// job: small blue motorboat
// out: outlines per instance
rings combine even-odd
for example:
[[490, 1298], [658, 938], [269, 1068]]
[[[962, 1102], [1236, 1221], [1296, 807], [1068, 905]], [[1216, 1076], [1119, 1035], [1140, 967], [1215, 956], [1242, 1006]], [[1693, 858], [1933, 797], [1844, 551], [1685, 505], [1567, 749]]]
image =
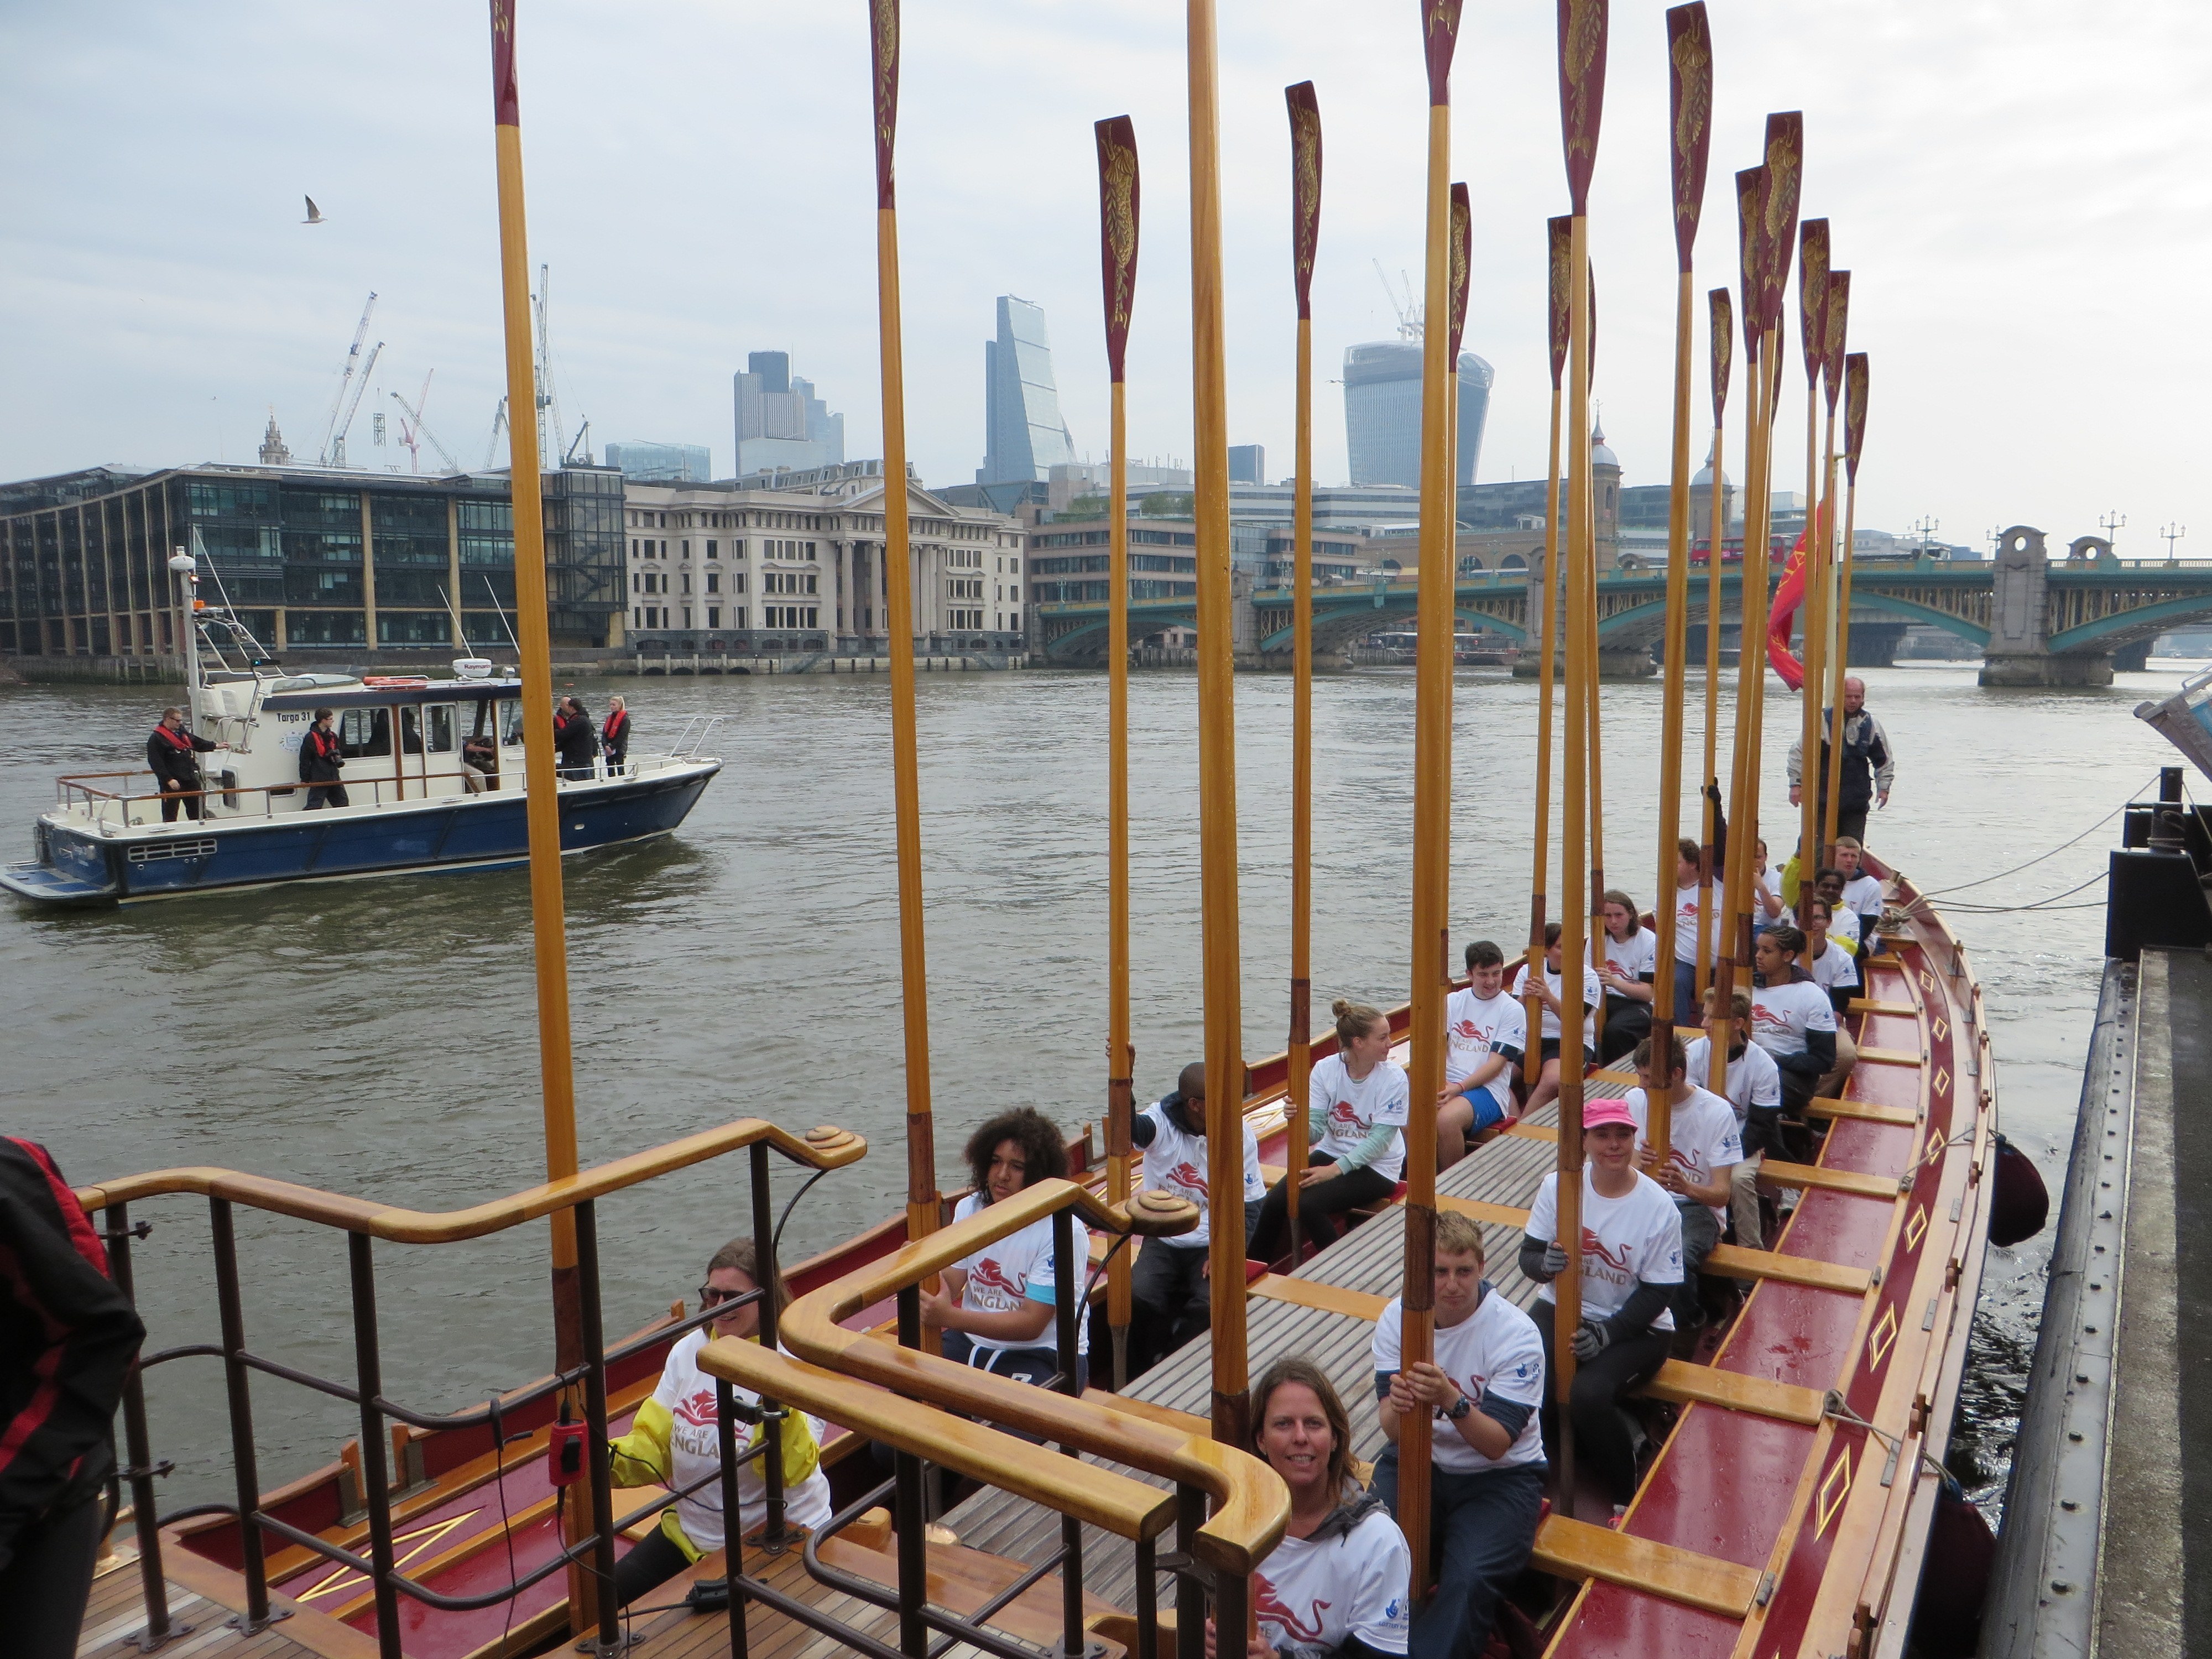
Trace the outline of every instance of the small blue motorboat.
[[[233, 620], [204, 614], [189, 635], [187, 730], [223, 747], [199, 756], [205, 783], [196, 819], [179, 794], [163, 794], [149, 769], [69, 775], [58, 779], [58, 802], [36, 820], [34, 860], [0, 867], [0, 888], [39, 905], [103, 906], [294, 882], [501, 866], [526, 862], [522, 684], [480, 658], [457, 659], [453, 678], [285, 672]], [[563, 854], [641, 841], [675, 831], [721, 766], [702, 750], [720, 720], [695, 717], [666, 751], [562, 769], [557, 784]], [[334, 713], [346, 805], [311, 799], [298, 752], [320, 708]], [[244, 667], [234, 667], [222, 649], [199, 650], [203, 631], [213, 648], [220, 629], [243, 648]]]

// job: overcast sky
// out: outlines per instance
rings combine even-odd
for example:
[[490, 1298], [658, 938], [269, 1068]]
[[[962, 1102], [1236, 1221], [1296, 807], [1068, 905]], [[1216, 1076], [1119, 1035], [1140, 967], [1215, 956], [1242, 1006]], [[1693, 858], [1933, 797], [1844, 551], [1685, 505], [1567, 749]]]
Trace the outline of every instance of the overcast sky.
[[[434, 374], [428, 423], [465, 466], [483, 464], [502, 378], [484, 7], [465, 3], [14, 4], [0, 11], [5, 257], [0, 257], [0, 478], [100, 464], [250, 459], [271, 406], [295, 453], [319, 446], [354, 325], [372, 289], [383, 356], [352, 437], [356, 461], [406, 465], [404, 450], [371, 447], [368, 410]], [[1836, 264], [1854, 271], [1851, 347], [1871, 353], [1873, 392], [1859, 523], [1899, 529], [1927, 514], [1959, 543], [2021, 521], [2068, 540], [2117, 508], [2123, 553], [2162, 553], [2159, 526], [2191, 525], [2182, 551], [2212, 555], [2203, 463], [2211, 338], [2200, 299], [2212, 251], [2212, 13], [2197, 4], [1972, 0], [1713, 1], [1717, 118], [1699, 289], [1733, 277], [1732, 170], [1754, 163], [1767, 110], [1806, 111], [1806, 212], [1832, 220]], [[724, 476], [733, 460], [730, 377], [750, 349], [782, 349], [845, 419], [849, 457], [880, 453], [864, 0], [522, 1], [520, 74], [532, 260], [550, 262], [558, 392], [569, 428], [587, 415], [592, 438], [704, 443]], [[1079, 453], [1103, 459], [1107, 437], [1091, 121], [1132, 114], [1143, 162], [1144, 240], [1129, 370], [1133, 455], [1190, 455], [1183, 9], [1169, 0], [906, 0], [900, 161], [909, 445], [926, 481], [968, 482], [983, 455], [981, 349], [1001, 292], [1048, 310], [1062, 404]], [[1231, 441], [1264, 443], [1271, 477], [1291, 469], [1291, 348], [1285, 82], [1317, 82], [1327, 167], [1316, 313], [1318, 478], [1344, 479], [1341, 352], [1395, 323], [1374, 265], [1420, 278], [1424, 109], [1416, 0], [1221, 0]], [[1455, 75], [1455, 171], [1473, 192], [1475, 252], [1468, 343], [1498, 370], [1481, 478], [1540, 474], [1549, 404], [1543, 343], [1543, 218], [1564, 209], [1550, 3], [1469, 4]], [[1673, 335], [1662, 4], [1615, 3], [1605, 124], [1591, 214], [1603, 324], [1596, 391], [1629, 483], [1665, 481]], [[1783, 453], [1802, 454], [1801, 392], [1785, 401]], [[308, 193], [331, 222], [301, 225]]]

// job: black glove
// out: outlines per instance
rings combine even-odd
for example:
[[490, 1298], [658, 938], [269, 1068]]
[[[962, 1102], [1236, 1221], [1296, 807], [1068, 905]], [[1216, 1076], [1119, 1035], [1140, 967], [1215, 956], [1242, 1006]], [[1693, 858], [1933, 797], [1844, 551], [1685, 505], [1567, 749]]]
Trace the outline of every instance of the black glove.
[[1577, 1328], [1571, 1340], [1571, 1348], [1577, 1360], [1586, 1364], [1595, 1360], [1604, 1350], [1610, 1341], [1611, 1333], [1606, 1325], [1593, 1321], [1583, 1321]]

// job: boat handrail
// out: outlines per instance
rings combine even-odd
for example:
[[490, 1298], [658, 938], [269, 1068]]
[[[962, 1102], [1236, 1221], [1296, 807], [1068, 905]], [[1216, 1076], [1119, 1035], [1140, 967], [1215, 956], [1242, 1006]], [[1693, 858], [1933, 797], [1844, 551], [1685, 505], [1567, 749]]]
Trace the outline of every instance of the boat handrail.
[[1194, 1537], [1193, 1549], [1208, 1567], [1241, 1577], [1250, 1573], [1281, 1539], [1288, 1516], [1288, 1491], [1271, 1468], [1249, 1451], [1176, 1431], [1150, 1419], [958, 1364], [917, 1347], [890, 1345], [840, 1322], [891, 1296], [900, 1298], [902, 1326], [909, 1323], [921, 1280], [951, 1267], [975, 1251], [1045, 1218], [1069, 1212], [1107, 1231], [1154, 1237], [1185, 1232], [1197, 1223], [1196, 1206], [1159, 1192], [1140, 1193], [1123, 1205], [1109, 1205], [1073, 1182], [1048, 1178], [794, 1301], [779, 1323], [782, 1344], [804, 1361], [878, 1384], [891, 1393], [1127, 1466], [1205, 1493], [1214, 1501], [1213, 1513]]
[[866, 1139], [848, 1131], [820, 1125], [799, 1137], [763, 1119], [741, 1119], [482, 1204], [447, 1212], [422, 1212], [222, 1168], [191, 1166], [143, 1173], [75, 1189], [77, 1200], [88, 1212], [149, 1197], [175, 1194], [202, 1195], [399, 1243], [441, 1243], [477, 1239], [757, 1143], [765, 1143], [791, 1161], [822, 1171], [847, 1167], [866, 1155]]

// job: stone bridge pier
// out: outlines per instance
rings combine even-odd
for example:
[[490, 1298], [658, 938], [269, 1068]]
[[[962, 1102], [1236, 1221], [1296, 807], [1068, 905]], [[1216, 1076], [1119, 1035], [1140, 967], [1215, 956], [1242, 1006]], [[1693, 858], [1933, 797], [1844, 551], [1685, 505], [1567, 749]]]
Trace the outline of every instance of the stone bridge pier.
[[2048, 553], [2043, 532], [2017, 525], [2002, 532], [1994, 562], [1989, 637], [1978, 683], [1987, 687], [2100, 687], [2112, 684], [2114, 670], [2112, 657], [2100, 652], [2052, 653], [2048, 638]]

